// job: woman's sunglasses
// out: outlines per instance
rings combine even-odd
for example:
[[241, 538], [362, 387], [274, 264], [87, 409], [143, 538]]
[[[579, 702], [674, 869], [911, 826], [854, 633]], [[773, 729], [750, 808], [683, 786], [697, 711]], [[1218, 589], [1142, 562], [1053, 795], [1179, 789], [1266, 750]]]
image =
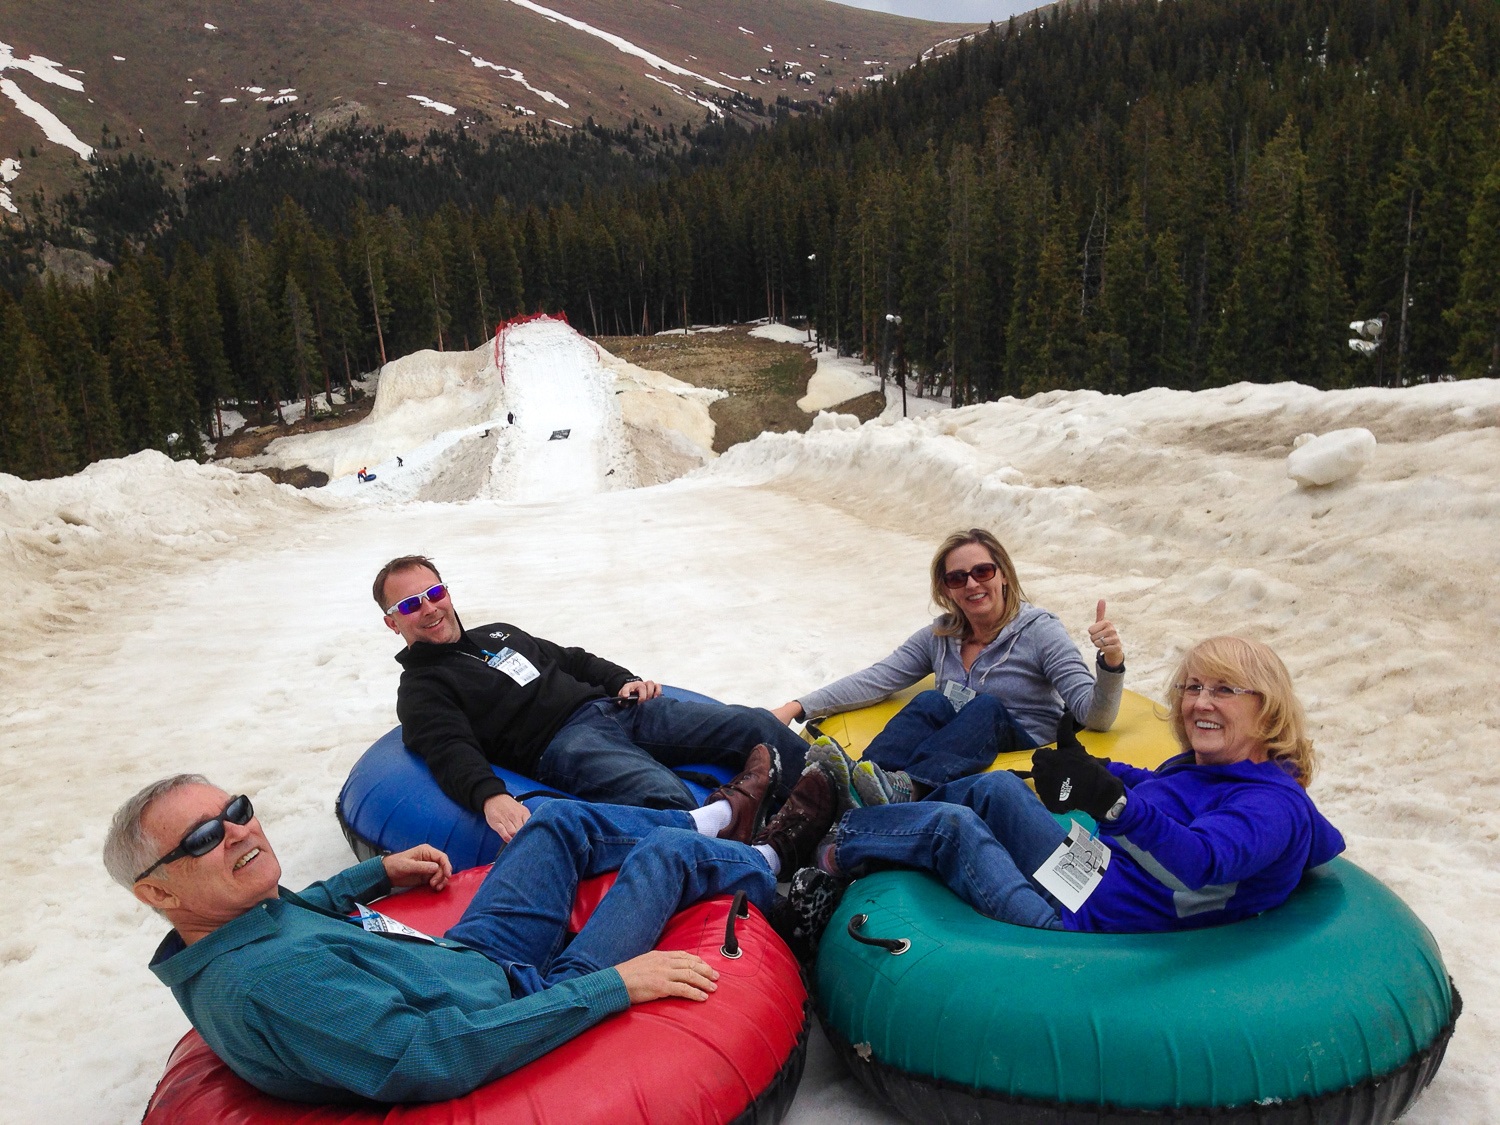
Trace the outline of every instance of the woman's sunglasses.
[[220, 815], [196, 826], [184, 835], [178, 847], [167, 853], [134, 878], [133, 882], [139, 882], [159, 867], [184, 857], [201, 857], [216, 849], [225, 837], [225, 822], [243, 826], [253, 818], [254, 812], [250, 799], [244, 795], [239, 795], [230, 800]]
[[447, 594], [446, 584], [437, 584], [422, 592], [403, 599], [384, 611], [388, 616], [398, 614], [408, 616], [416, 612], [424, 601], [435, 602], [440, 602], [446, 598]]
[[946, 572], [942, 578], [943, 584], [949, 589], [957, 590], [965, 587], [969, 578], [973, 577], [976, 582], [983, 583], [993, 578], [997, 571], [997, 565], [993, 563], [984, 563], [967, 570], [957, 570]]

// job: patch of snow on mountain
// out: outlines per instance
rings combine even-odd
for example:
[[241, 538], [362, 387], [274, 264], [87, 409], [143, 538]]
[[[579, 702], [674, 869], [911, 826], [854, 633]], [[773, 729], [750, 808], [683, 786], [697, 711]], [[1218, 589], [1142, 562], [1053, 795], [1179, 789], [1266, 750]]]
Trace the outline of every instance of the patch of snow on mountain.
[[[86, 161], [95, 153], [93, 147], [81, 141], [64, 122], [49, 109], [26, 94], [13, 79], [0, 79], [0, 89], [15, 105], [19, 111], [37, 124], [48, 141], [70, 149]], [[62, 64], [36, 54], [23, 59], [16, 58], [10, 45], [0, 41], [0, 71], [19, 71], [50, 84], [78, 93], [86, 91], [83, 83], [62, 69]]]
[[652, 67], [687, 78], [695, 79], [715, 88], [736, 93], [733, 89], [654, 54], [619, 36], [599, 29], [582, 21], [545, 7], [530, 0], [508, 0], [508, 2], [544, 16], [607, 42], [623, 53], [640, 58]]
[[712, 112], [715, 116], [724, 117], [723, 109], [711, 101], [697, 97], [687, 92], [680, 86], [658, 76], [647, 73], [642, 76], [672, 89], [676, 94], [689, 100]]
[[15, 205], [8, 185], [19, 176], [21, 168], [21, 161], [15, 158], [4, 158], [0, 163], [0, 207], [12, 213], [19, 213]]
[[523, 72], [513, 68], [489, 62], [477, 55], [470, 57], [474, 67], [491, 69], [499, 73], [503, 77], [518, 83], [544, 100], [565, 109], [570, 109], [569, 103], [551, 92], [532, 86], [526, 79]]
[[456, 107], [434, 100], [422, 95], [413, 94], [407, 95], [408, 99], [416, 101], [423, 106], [450, 116], [456, 114]]

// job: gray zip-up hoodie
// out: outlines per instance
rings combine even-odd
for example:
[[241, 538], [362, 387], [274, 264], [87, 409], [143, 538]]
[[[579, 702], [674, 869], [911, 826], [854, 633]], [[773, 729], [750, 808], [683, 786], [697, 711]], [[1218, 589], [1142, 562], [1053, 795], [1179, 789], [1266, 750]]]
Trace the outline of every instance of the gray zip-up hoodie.
[[950, 680], [976, 693], [996, 696], [1039, 745], [1052, 742], [1064, 705], [1082, 725], [1094, 730], [1108, 730], [1117, 716], [1123, 688], [1123, 670], [1112, 672], [1099, 663], [1093, 675], [1057, 616], [1023, 601], [1018, 614], [977, 657], [968, 673], [963, 668], [959, 638], [938, 636], [931, 625], [915, 633], [884, 660], [797, 699], [809, 716], [845, 711], [873, 704], [933, 673], [938, 691]]

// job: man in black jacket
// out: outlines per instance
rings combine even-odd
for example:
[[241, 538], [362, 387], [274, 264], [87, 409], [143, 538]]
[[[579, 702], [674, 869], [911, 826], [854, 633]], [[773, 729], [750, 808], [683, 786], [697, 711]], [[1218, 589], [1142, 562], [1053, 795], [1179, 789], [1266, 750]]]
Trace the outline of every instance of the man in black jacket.
[[407, 645], [396, 657], [403, 669], [396, 703], [406, 745], [424, 757], [440, 787], [456, 802], [479, 813], [507, 843], [530, 815], [489, 766], [498, 764], [585, 799], [654, 808], [691, 810], [696, 804], [690, 791], [669, 767], [709, 762], [740, 771], [751, 748], [763, 742], [779, 751], [782, 777], [795, 781], [802, 771], [805, 743], [766, 709], [663, 698], [659, 685], [580, 648], [565, 648], [502, 621], [465, 631], [435, 565], [424, 556], [401, 556], [384, 565], [371, 591], [389, 626]]

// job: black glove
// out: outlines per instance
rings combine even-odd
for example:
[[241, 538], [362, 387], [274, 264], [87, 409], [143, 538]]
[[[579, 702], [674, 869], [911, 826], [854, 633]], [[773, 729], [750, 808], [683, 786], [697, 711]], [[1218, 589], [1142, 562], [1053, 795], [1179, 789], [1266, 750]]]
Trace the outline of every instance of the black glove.
[[1079, 809], [1100, 822], [1124, 793], [1123, 783], [1107, 770], [1103, 760], [1090, 756], [1076, 738], [1074, 719], [1065, 711], [1057, 730], [1057, 749], [1043, 748], [1033, 752], [1032, 777], [1037, 795], [1049, 811], [1056, 813]]

